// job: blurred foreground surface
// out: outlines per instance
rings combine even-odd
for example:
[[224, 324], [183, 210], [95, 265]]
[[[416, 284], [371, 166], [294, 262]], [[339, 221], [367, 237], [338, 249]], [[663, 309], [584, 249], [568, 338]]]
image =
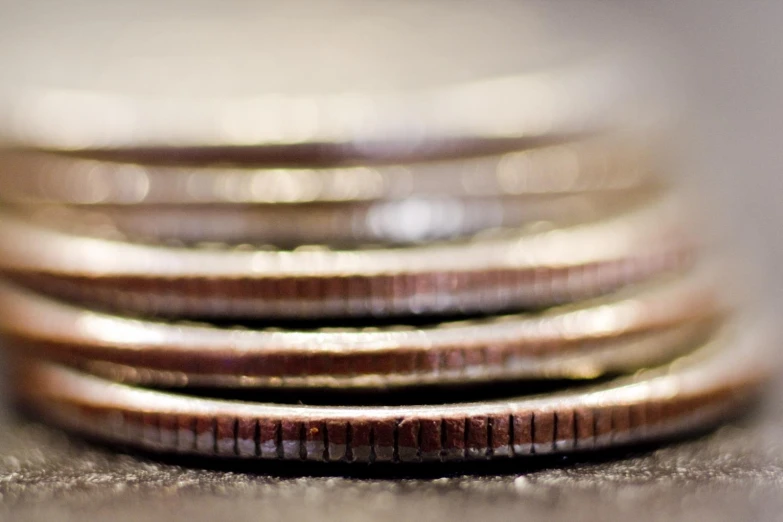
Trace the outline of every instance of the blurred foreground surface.
[[[782, 517], [783, 457], [783, 406], [780, 391], [774, 392], [766, 411], [730, 425], [706, 437], [622, 460], [580, 463], [574, 466], [526, 470], [524, 461], [506, 467], [475, 469], [479, 475], [442, 478], [356, 477], [277, 477], [239, 472], [201, 471], [120, 455], [66, 438], [60, 433], [15, 417], [3, 409], [0, 425], [0, 518], [74, 520], [111, 517], [114, 521], [160, 519], [197, 521], [223, 518], [353, 520], [506, 520], [512, 517], [547, 520], [610, 520], [620, 516], [640, 522], [651, 520], [774, 520]], [[735, 4], [695, 0], [627, 5], [682, 41], [683, 57], [693, 78], [686, 120], [694, 142], [686, 147], [695, 164], [694, 181], [712, 197], [717, 222], [758, 267], [751, 276], [770, 306], [780, 306], [783, 284], [778, 268], [783, 262], [783, 237], [779, 234], [783, 213], [778, 201], [783, 185], [780, 139], [783, 134], [783, 108], [777, 99], [783, 85], [783, 70], [779, 62], [783, 47], [778, 31], [783, 5], [771, 0]]]

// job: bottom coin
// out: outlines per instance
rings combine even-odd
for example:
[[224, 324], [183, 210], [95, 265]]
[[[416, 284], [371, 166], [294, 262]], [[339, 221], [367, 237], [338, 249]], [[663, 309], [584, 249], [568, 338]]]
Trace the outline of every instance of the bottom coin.
[[17, 398], [24, 407], [60, 426], [108, 441], [153, 451], [207, 456], [291, 460], [362, 462], [414, 462], [500, 458], [598, 449], [654, 440], [709, 426], [736, 412], [755, 396], [772, 373], [767, 341], [748, 325], [733, 324], [724, 328], [717, 337], [704, 346], [669, 365], [594, 386], [532, 396], [471, 403], [395, 407], [283, 405], [212, 399], [141, 389], [110, 382], [50, 363], [20, 359], [15, 373]]

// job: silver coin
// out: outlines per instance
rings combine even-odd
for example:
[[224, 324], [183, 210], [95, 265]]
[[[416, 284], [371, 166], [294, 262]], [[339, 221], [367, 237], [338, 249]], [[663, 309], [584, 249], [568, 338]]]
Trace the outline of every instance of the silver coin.
[[724, 279], [725, 271], [703, 267], [689, 274], [664, 278], [623, 290], [610, 296], [535, 313], [439, 323], [428, 326], [393, 326], [299, 329], [221, 327], [209, 324], [151, 321], [119, 317], [65, 304], [7, 285], [0, 285], [0, 329], [10, 350], [66, 363], [123, 382], [153, 386], [290, 387], [368, 388], [453, 383], [470, 383], [518, 379], [591, 379], [606, 373], [633, 372], [642, 367], [661, 364], [690, 349], [712, 333], [731, 307], [717, 280]]
[[129, 312], [208, 317], [222, 316], [267, 317], [365, 316], [468, 312], [492, 312], [528, 306], [539, 307], [599, 295], [662, 272], [681, 269], [692, 264], [696, 242], [679, 201], [669, 195], [633, 211], [593, 223], [536, 233], [516, 233], [412, 247], [335, 250], [310, 246], [289, 251], [237, 248], [197, 248], [142, 245], [73, 235], [37, 226], [5, 214], [0, 221], [0, 273], [48, 293]]
[[93, 205], [88, 208], [45, 204], [6, 206], [8, 210], [32, 223], [78, 235], [152, 244], [180, 244], [219, 243], [229, 245], [269, 245], [291, 249], [311, 244], [348, 248], [369, 244], [399, 245], [464, 238], [477, 234], [499, 233], [511, 229], [537, 231], [566, 227], [599, 220], [637, 207], [660, 195], [660, 191], [651, 189], [558, 195], [510, 196], [499, 198], [461, 198], [435, 197], [373, 202], [282, 205], [255, 204], [217, 205]]
[[729, 416], [744, 410], [775, 373], [777, 357], [772, 353], [770, 340], [759, 334], [754, 323], [748, 322], [727, 328], [699, 350], [667, 366], [647, 370], [591, 387], [531, 396], [467, 403], [385, 407], [288, 405], [212, 399], [129, 387], [45, 362], [21, 361], [14, 371], [16, 395], [26, 407], [56, 425], [105, 440], [157, 452], [258, 459], [366, 462], [417, 462], [518, 457], [599, 449], [665, 438], [712, 426]]
[[181, 205], [272, 203], [351, 202], [436, 197], [499, 197], [546, 194], [569, 194], [598, 191], [624, 191], [656, 182], [668, 168], [664, 151], [671, 150], [662, 139], [636, 134], [597, 137], [486, 156], [389, 165], [306, 168], [231, 164], [230, 157], [220, 158], [218, 163], [182, 165], [124, 162], [113, 159], [98, 160], [71, 155], [31, 151], [5, 150], [0, 152], [0, 200], [16, 203], [59, 203], [83, 206], [176, 204]]
[[69, 150], [231, 147], [219, 156], [241, 154], [244, 146], [265, 159], [327, 161], [352, 157], [394, 158], [453, 154], [518, 145], [547, 136], [578, 133], [645, 120], [647, 93], [661, 75], [632, 49], [641, 32], [608, 9], [571, 2], [550, 9], [541, 4], [502, 1], [450, 4], [434, 1], [399, 4], [345, 0], [322, 2], [234, 2], [227, 4], [140, 1], [128, 6], [94, 0], [79, 0], [67, 10], [54, 0], [6, 1], [0, 25], [0, 65], [5, 79], [0, 94], [0, 136], [23, 146]]

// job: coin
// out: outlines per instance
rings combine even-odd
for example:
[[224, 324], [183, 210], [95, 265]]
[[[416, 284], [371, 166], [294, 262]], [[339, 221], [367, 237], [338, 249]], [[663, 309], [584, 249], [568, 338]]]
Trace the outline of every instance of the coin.
[[156, 452], [253, 459], [365, 462], [415, 462], [503, 458], [602, 449], [685, 434], [714, 424], [743, 409], [772, 374], [767, 340], [746, 325], [727, 329], [696, 352], [672, 364], [590, 387], [519, 398], [425, 406], [317, 406], [268, 404], [203, 398], [141, 389], [117, 384], [41, 361], [24, 361], [16, 367], [16, 392], [19, 400], [31, 411], [61, 427], [108, 441]]
[[183, 206], [161, 205], [94, 205], [89, 208], [46, 204], [4, 206], [29, 222], [78, 235], [152, 244], [195, 245], [199, 243], [219, 243], [227, 245], [271, 245], [285, 250], [315, 244], [343, 248], [382, 243], [386, 246], [413, 244], [429, 241], [466, 238], [475, 234], [512, 229], [540, 230], [572, 226], [611, 216], [652, 200], [661, 191], [651, 189], [562, 195], [508, 196], [501, 198], [452, 198], [436, 197], [362, 203], [219, 205], [191, 205]]
[[666, 166], [661, 153], [666, 147], [653, 136], [599, 136], [598, 137], [493, 155], [406, 164], [284, 168], [259, 165], [231, 165], [232, 156], [217, 159], [218, 163], [183, 165], [121, 162], [116, 158], [100, 160], [70, 155], [33, 151], [5, 150], [0, 153], [0, 200], [17, 203], [60, 203], [84, 206], [101, 205], [202, 205], [206, 204], [348, 202], [437, 197], [497, 197], [564, 194], [603, 191], [625, 191], [655, 182]]
[[405, 6], [344, 0], [325, 3], [236, 3], [229, 9], [208, 4], [139, 2], [133, 9], [92, 0], [81, 0], [79, 9], [65, 10], [47, 0], [37, 0], [10, 8], [0, 22], [0, 63], [5, 81], [0, 93], [0, 133], [6, 141], [30, 147], [61, 150], [120, 149], [140, 151], [145, 157], [179, 148], [181, 157], [217, 152], [218, 156], [249, 155], [264, 161], [338, 161], [348, 158], [420, 158], [513, 148], [548, 136], [577, 134], [643, 120], [649, 105], [641, 102], [661, 72], [633, 51], [640, 33], [596, 6], [587, 9], [577, 1], [551, 10], [538, 5], [493, 1], [491, 5], [462, 4], [443, 10], [441, 2], [419, 2]]
[[527, 378], [593, 378], [609, 372], [626, 372], [667, 361], [709, 334], [726, 313], [728, 305], [718, 290], [719, 270], [702, 267], [693, 273], [665, 278], [623, 290], [612, 296], [540, 312], [418, 326], [399, 325], [356, 328], [322, 328], [299, 330], [228, 328], [206, 324], [151, 322], [108, 315], [62, 303], [7, 285], [0, 285], [0, 327], [9, 349], [66, 363], [125, 382], [156, 386], [302, 387], [383, 387], [445, 383], [465, 383]]
[[286, 251], [161, 247], [81, 237], [38, 227], [6, 215], [0, 221], [0, 272], [16, 281], [54, 295], [124, 311], [182, 317], [280, 317], [381, 316], [461, 312], [492, 312], [529, 306], [538, 307], [595, 296], [661, 272], [680, 269], [690, 265], [695, 242], [682, 219], [683, 210], [674, 199], [664, 198], [634, 211], [594, 223], [534, 234], [514, 234], [434, 245], [358, 250], [301, 249]]

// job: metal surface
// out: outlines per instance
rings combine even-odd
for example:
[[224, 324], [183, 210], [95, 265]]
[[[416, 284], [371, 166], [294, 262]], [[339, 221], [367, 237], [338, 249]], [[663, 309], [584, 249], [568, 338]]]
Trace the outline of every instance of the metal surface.
[[7, 336], [7, 347], [29, 356], [33, 354], [69, 364], [124, 382], [156, 386], [305, 387], [380, 387], [444, 383], [467, 383], [526, 378], [594, 378], [606, 372], [629, 371], [662, 363], [689, 349], [706, 337], [728, 310], [725, 285], [718, 285], [721, 271], [702, 268], [694, 273], [643, 284], [608, 297], [538, 313], [438, 324], [424, 327], [398, 326], [302, 330], [221, 328], [205, 324], [149, 322], [108, 315], [63, 304], [4, 285], [0, 287], [0, 330]]
[[404, 248], [337, 250], [313, 248], [279, 251], [209, 248], [180, 248], [131, 244], [75, 236], [31, 225], [6, 214], [0, 221], [0, 271], [17, 281], [50, 294], [124, 311], [186, 317], [299, 317], [404, 315], [429, 313], [488, 312], [561, 303], [599, 295], [662, 272], [683, 268], [692, 262], [694, 239], [676, 199], [667, 196], [633, 211], [593, 223], [540, 233], [522, 233]]
[[585, 389], [560, 391], [529, 397], [424, 406], [330, 406], [282, 405], [203, 398], [146, 390], [107, 381], [45, 362], [23, 359], [16, 363], [14, 387], [18, 401], [37, 414], [58, 425], [102, 439], [159, 452], [169, 452], [207, 456], [293, 460], [365, 462], [415, 462], [502, 458], [535, 454], [563, 453], [643, 442], [707, 426], [745, 406], [776, 369], [769, 359], [771, 340], [758, 333], [753, 323], [737, 323], [726, 327], [701, 349], [663, 368], [640, 371], [635, 375]]
[[[212, 467], [186, 460], [167, 462], [111, 451], [10, 414], [7, 408], [0, 410], [1, 517], [17, 521], [57, 520], [67, 522], [106, 518], [118, 522], [162, 519], [192, 522], [220, 519], [321, 520], [394, 522], [411, 519], [500, 522], [523, 515], [527, 520], [554, 522], [630, 520], [646, 522], [709, 520], [720, 522], [780, 520], [783, 504], [779, 489], [783, 480], [783, 396], [778, 389], [765, 409], [693, 441], [600, 456], [560, 458], [539, 462], [514, 460], [502, 465], [460, 466], [387, 475], [374, 468], [323, 468], [282, 466]], [[770, 306], [778, 306], [783, 283], [779, 273], [783, 250], [778, 224], [783, 218], [778, 199], [781, 189], [780, 162], [781, 106], [778, 100], [783, 84], [779, 61], [782, 47], [779, 35], [783, 4], [770, 1], [745, 3], [696, 0], [666, 0], [658, 2], [623, 2], [623, 7], [670, 31], [667, 40], [686, 38], [682, 51], [696, 80], [688, 108], [688, 156], [705, 167], [691, 171], [699, 179], [700, 200], [718, 200], [715, 222], [733, 235], [738, 248], [754, 259], [754, 279]]]
[[114, 205], [94, 205], [89, 208], [46, 204], [4, 205], [4, 209], [31, 223], [83, 236], [151, 244], [190, 245], [201, 243], [229, 245], [267, 245], [287, 250], [313, 244], [347, 249], [370, 244], [401, 246], [427, 242], [469, 238], [476, 234], [529, 231], [572, 226], [609, 217], [638, 206], [660, 191], [660, 187], [644, 189], [564, 195], [525, 195], [496, 198], [468, 197], [464, 198], [432, 197], [377, 202], [280, 205], [144, 205], [140, 206]]
[[[272, 167], [263, 164], [237, 165], [230, 156], [217, 157], [215, 162], [188, 165], [121, 162], [112, 157], [99, 160], [70, 155], [31, 151], [0, 150], [0, 200], [19, 203], [62, 203], [82, 206], [168, 204], [192, 205], [256, 203], [369, 202], [379, 200], [438, 197], [500, 197], [530, 195], [560, 195], [599, 191], [623, 191], [648, 184], [666, 170], [666, 159], [660, 156], [660, 140], [650, 136], [620, 136], [614, 135], [554, 144], [500, 154], [436, 161], [369, 166], [315, 167]], [[174, 153], [167, 157], [169, 163], [178, 161]]]
[[[465, 4], [442, 9], [439, 3], [395, 5], [344, 0], [318, 4], [260, 2], [223, 4], [139, 1], [132, 8], [90, 0], [79, 0], [66, 11], [57, 2], [43, 1], [14, 5], [0, 21], [0, 64], [5, 80], [0, 91], [0, 112], [5, 140], [35, 148], [94, 149], [161, 147], [254, 147], [253, 155], [282, 159], [338, 160], [353, 157], [417, 157], [513, 148], [547, 137], [642, 121], [646, 105], [634, 103], [660, 75], [658, 69], [643, 67], [638, 54], [631, 52], [641, 33], [604, 12], [572, 2], [555, 11], [536, 4], [493, 0], [494, 6]], [[614, 49], [609, 33], [627, 43], [622, 50]], [[106, 37], [111, 45], [94, 45]], [[222, 150], [221, 156], [242, 152]], [[461, 67], [452, 66], [457, 55]]]

